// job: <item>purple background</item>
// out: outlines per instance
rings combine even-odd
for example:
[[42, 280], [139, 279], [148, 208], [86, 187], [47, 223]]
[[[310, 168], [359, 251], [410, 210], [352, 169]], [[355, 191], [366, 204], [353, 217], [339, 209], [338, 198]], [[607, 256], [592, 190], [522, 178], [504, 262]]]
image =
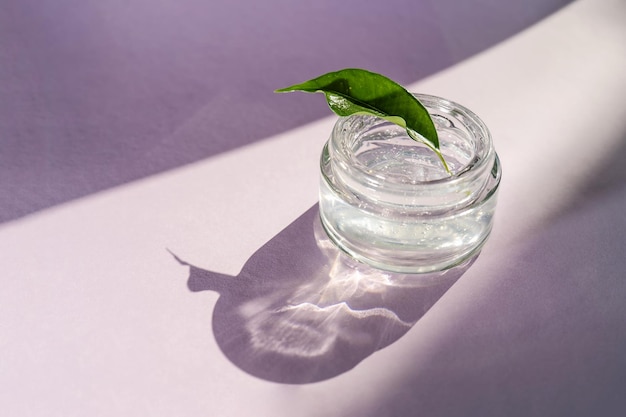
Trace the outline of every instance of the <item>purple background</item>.
[[263, 138], [330, 114], [321, 101], [300, 95], [278, 96], [272, 90], [344, 67], [361, 67], [380, 72], [402, 83], [413, 82], [470, 56], [518, 32], [566, 4], [568, 0], [517, 0], [505, 2], [490, 0], [453, 0], [419, 1], [409, 0], [365, 1], [361, 0], [301, 2], [274, 0], [262, 2], [234, 0], [153, 2], [148, 0], [37, 0], [2, 0], [0, 14], [0, 223], [53, 205], [204, 158]]
[[[321, 102], [302, 95], [278, 96], [272, 90], [340, 67], [366, 67], [408, 84], [460, 61], [520, 31], [570, 2], [566, 0], [437, 0], [339, 1], [295, 2], [272, 0], [264, 2], [234, 1], [4, 0], [0, 1], [0, 222], [7, 222], [42, 209], [257, 141], [329, 114]], [[626, 306], [625, 264], [624, 252], [626, 189], [626, 144], [606, 163], [607, 171], [589, 182], [578, 203], [530, 240], [519, 254], [493, 273], [494, 286], [480, 296], [434, 354], [432, 364], [392, 386], [381, 387], [382, 396], [378, 406], [355, 413], [364, 417], [409, 416], [417, 411], [427, 416], [622, 416], [626, 407]], [[189, 279], [192, 291], [215, 290], [206, 283], [217, 274], [206, 271]], [[241, 300], [237, 297], [222, 298], [216, 311], [227, 311]], [[293, 250], [293, 229], [285, 229], [286, 241], [271, 241], [264, 248], [280, 243]], [[252, 258], [249, 271], [271, 273], [277, 268], [258, 268], [258, 258]], [[215, 328], [229, 330], [231, 323], [217, 316]], [[239, 356], [231, 362], [252, 373], [250, 364], [245, 369]]]

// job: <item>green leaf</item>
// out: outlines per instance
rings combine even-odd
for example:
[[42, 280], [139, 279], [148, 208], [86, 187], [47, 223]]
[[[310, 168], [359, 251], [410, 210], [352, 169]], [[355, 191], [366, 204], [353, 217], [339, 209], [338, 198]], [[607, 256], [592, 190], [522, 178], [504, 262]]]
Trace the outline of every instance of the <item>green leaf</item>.
[[443, 162], [445, 168], [449, 171], [439, 149], [439, 142], [437, 132], [433, 122], [427, 110], [415, 97], [399, 84], [382, 75], [361, 69], [345, 69], [329, 73], [305, 82], [288, 87], [276, 90], [276, 92], [283, 92], [302, 91], [312, 93], [323, 92], [331, 109], [339, 116], [348, 116], [356, 114], [364, 114], [377, 116], [405, 128], [410, 137], [425, 144], [435, 152]]

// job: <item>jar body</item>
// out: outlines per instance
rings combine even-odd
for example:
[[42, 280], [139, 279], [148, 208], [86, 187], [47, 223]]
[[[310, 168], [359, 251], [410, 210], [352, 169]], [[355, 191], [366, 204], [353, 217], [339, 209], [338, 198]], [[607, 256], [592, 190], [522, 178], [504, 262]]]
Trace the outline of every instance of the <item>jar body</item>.
[[501, 169], [487, 128], [477, 116], [460, 105], [432, 96], [416, 95], [432, 116], [438, 131], [441, 150], [453, 174], [447, 173], [435, 153], [426, 146], [411, 139], [403, 128], [372, 116], [357, 115], [339, 119], [322, 153], [320, 187], [320, 216], [326, 232], [337, 246], [355, 258], [380, 269], [405, 273], [424, 273], [442, 270], [458, 265], [479, 252], [491, 231], [501, 173]]

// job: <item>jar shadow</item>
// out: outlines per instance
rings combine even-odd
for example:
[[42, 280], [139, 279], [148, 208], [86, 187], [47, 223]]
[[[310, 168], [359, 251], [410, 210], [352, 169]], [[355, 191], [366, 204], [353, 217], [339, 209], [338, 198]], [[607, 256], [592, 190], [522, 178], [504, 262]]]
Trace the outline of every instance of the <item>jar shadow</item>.
[[319, 219], [319, 210], [316, 204], [264, 245], [251, 256], [237, 276], [231, 276], [195, 267], [174, 255], [178, 262], [189, 267], [188, 288], [194, 292], [209, 290], [220, 294], [214, 309], [212, 323], [214, 337], [223, 353], [232, 363], [251, 375], [277, 383], [304, 384], [332, 378], [349, 370], [373, 353], [397, 341], [424, 315], [473, 263], [475, 257], [454, 268], [441, 272], [417, 275], [393, 273], [375, 269], [355, 260], [338, 249], [328, 238]]

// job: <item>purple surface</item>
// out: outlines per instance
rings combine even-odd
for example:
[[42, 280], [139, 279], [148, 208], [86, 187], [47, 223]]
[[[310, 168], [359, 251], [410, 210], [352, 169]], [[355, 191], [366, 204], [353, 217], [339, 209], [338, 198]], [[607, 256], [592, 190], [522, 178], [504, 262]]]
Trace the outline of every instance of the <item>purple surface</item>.
[[67, 0], [49, 1], [3, 0], [0, 10], [0, 216], [0, 223], [75, 198], [210, 156], [266, 137], [329, 114], [322, 101], [293, 95], [288, 98], [272, 94], [273, 89], [343, 67], [362, 67], [383, 73], [403, 83], [412, 82], [461, 60], [521, 30], [570, 2], [566, 0], [543, 0], [499, 2], [490, 0], [436, 1], [389, 0], [384, 2], [342, 1], [293, 2], [277, 0], [263, 2], [218, 0], [209, 2], [185, 0], [175, 2]]
[[[569, 1], [545, 0], [498, 2], [490, 0], [414, 2], [399, 0], [371, 3], [353, 1], [294, 4], [274, 0], [263, 3], [180, 1], [34, 1], [4, 0], [0, 7], [0, 223], [46, 207], [244, 145], [328, 114], [321, 102], [297, 95], [275, 96], [274, 88], [344, 66], [363, 66], [408, 83], [454, 63], [526, 27]], [[599, 179], [591, 181], [573, 210], [550, 222], [514, 259], [505, 259], [489, 278], [493, 283], [429, 355], [427, 366], [401, 363], [405, 377], [393, 385], [381, 386], [382, 400], [354, 414], [361, 416], [622, 416], [626, 407], [626, 291], [624, 250], [626, 190], [625, 144]], [[333, 364], [294, 381], [289, 366], [302, 366], [276, 354], [270, 359], [284, 367], [268, 369], [253, 344], [240, 343], [239, 320], [228, 314], [249, 297], [271, 295], [279, 308], [296, 293], [308, 301], [318, 293], [315, 285], [299, 292], [307, 274], [320, 268], [319, 254], [300, 257], [314, 242], [298, 230], [311, 215], [311, 211], [259, 250], [242, 271], [238, 285], [218, 287], [224, 275], [192, 269], [188, 287], [194, 291], [219, 291], [220, 295], [212, 320], [215, 339], [232, 363], [251, 374], [273, 380], [302, 383], [335, 376], [403, 335], [406, 329], [371, 319], [356, 321], [345, 315], [345, 332], [358, 331], [371, 337], [366, 345], [356, 337], [344, 340], [341, 351], [330, 351], [318, 365]], [[376, 296], [350, 299], [353, 310], [385, 307], [411, 326], [445, 291], [445, 286], [423, 294], [421, 306], [411, 303], [420, 297], [412, 289], [404, 294], [391, 289], [386, 300]], [[262, 323], [271, 342], [274, 329], [269, 319]], [[262, 271], [265, 288], [250, 286]], [[313, 331], [320, 328], [314, 318], [304, 316]]]

